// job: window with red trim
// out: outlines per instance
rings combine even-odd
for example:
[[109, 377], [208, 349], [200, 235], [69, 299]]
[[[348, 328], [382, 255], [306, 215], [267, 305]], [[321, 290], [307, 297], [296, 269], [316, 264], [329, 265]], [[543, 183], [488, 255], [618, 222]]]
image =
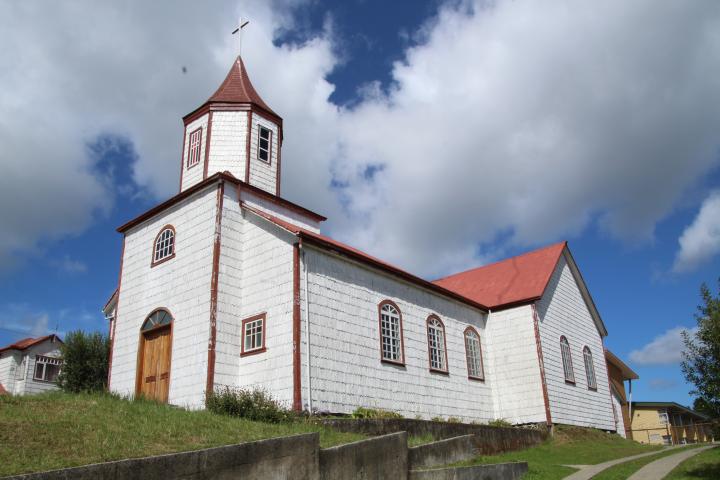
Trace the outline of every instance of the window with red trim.
[[264, 313], [248, 318], [242, 321], [242, 336], [241, 355], [248, 355], [265, 351], [265, 344], [266, 328], [265, 324], [266, 314]]
[[568, 341], [565, 336], [560, 336], [560, 343], [562, 359], [563, 364], [565, 381], [571, 383], [575, 383], [571, 352], [570, 346]]
[[202, 126], [189, 134], [189, 143], [187, 164], [187, 168], [197, 165], [200, 161], [201, 142], [202, 132]]
[[389, 301], [380, 302], [379, 309], [379, 320], [381, 343], [381, 360], [397, 363], [404, 363], [401, 315], [399, 308], [393, 303]]
[[436, 315], [431, 315], [427, 320], [427, 332], [429, 361], [430, 369], [435, 371], [448, 372], [445, 333], [445, 327], [441, 320]]
[[588, 388], [592, 390], [597, 390], [596, 375], [595, 377], [593, 358], [591, 351], [588, 346], [585, 346], [583, 350], [584, 361], [587, 381]]
[[153, 258], [152, 265], [157, 264], [174, 257], [175, 253], [175, 229], [171, 226], [165, 226], [157, 236], [155, 240], [153, 252]]
[[258, 128], [258, 146], [257, 155], [258, 159], [269, 163], [271, 158], [271, 148], [272, 132], [270, 129], [260, 125]]
[[484, 380], [484, 367], [483, 362], [480, 336], [474, 328], [469, 327], [465, 330], [464, 335], [468, 373], [468, 377], [472, 379]]

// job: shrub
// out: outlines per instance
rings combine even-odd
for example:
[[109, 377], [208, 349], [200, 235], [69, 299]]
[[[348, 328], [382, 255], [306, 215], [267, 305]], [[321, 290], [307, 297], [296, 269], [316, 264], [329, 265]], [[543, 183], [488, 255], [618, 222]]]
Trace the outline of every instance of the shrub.
[[296, 416], [276, 400], [266, 390], [259, 388], [248, 389], [224, 387], [209, 394], [206, 399], [206, 408], [213, 413], [243, 418], [250, 420], [271, 423], [278, 423], [292, 421]]
[[58, 384], [62, 390], [75, 393], [82, 392], [100, 391], [105, 389], [108, 375], [108, 362], [110, 350], [110, 342], [108, 336], [99, 332], [89, 333], [79, 330], [70, 332], [66, 336], [64, 342], [60, 347], [61, 354], [64, 362], [58, 378]]
[[400, 419], [404, 418], [401, 414], [392, 411], [380, 409], [375, 409], [369, 408], [359, 407], [354, 410], [352, 414], [352, 418], [361, 419]]
[[438, 422], [444, 422], [444, 418], [440, 416], [436, 416], [431, 418], [431, 421]]
[[462, 423], [460, 418], [451, 416], [452, 417], [448, 417], [447, 422], [450, 423]]
[[488, 425], [494, 427], [512, 427], [512, 424], [508, 421], [504, 419], [500, 418], [501, 419], [495, 419], [491, 421], [488, 422]]

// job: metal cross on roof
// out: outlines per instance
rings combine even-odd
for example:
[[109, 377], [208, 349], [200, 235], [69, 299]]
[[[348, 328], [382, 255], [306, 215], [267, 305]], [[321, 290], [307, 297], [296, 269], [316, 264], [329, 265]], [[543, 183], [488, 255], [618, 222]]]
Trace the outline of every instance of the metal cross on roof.
[[242, 43], [242, 36], [243, 32], [242, 29], [249, 24], [249, 20], [244, 20], [241, 16], [238, 20], [238, 25], [236, 29], [232, 32], [233, 35], [237, 33], [238, 35], [238, 55], [242, 54], [241, 53]]

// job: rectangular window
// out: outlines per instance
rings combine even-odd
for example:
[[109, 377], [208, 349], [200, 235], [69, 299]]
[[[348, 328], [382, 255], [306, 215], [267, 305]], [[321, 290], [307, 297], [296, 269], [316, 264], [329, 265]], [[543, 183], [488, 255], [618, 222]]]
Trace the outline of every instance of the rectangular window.
[[664, 411], [659, 411], [661, 412], [658, 412], [659, 417], [659, 421], [661, 425], [668, 425], [669, 422], [668, 413]]
[[34, 376], [34, 380], [49, 382], [56, 382], [59, 374], [62, 363], [62, 359], [37, 355], [36, 360]]
[[202, 134], [202, 126], [189, 134], [189, 144], [187, 166], [189, 168], [200, 163], [201, 140]]
[[258, 132], [258, 149], [257, 153], [258, 159], [268, 163], [270, 162], [271, 154], [271, 149], [272, 131], [265, 127], [259, 125]]
[[266, 334], [265, 329], [265, 322], [266, 314], [264, 313], [249, 318], [242, 321], [242, 332], [243, 338], [242, 342], [241, 355], [246, 355], [258, 353], [265, 351], [265, 338]]

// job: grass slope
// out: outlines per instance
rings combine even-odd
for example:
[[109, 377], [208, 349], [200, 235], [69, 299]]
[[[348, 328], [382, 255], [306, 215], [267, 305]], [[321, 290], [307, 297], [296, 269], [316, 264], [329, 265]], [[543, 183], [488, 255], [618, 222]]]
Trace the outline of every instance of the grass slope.
[[284, 424], [267, 424], [213, 414], [206, 411], [190, 411], [142, 400], [130, 401], [103, 394], [73, 395], [55, 392], [43, 395], [20, 397], [0, 396], [0, 476], [61, 468], [121, 459], [192, 450], [309, 432], [319, 432], [321, 445], [325, 447], [360, 440], [362, 435], [342, 433], [303, 422]]
[[720, 447], [717, 447], [700, 453], [683, 462], [671, 471], [669, 475], [665, 477], [665, 480], [715, 480], [720, 479]]
[[549, 480], [560, 479], [574, 472], [576, 470], [562, 465], [586, 465], [595, 464], [622, 457], [658, 450], [660, 447], [643, 445], [622, 438], [617, 435], [605, 433], [597, 430], [571, 427], [558, 426], [552, 439], [541, 445], [520, 451], [490, 456], [481, 456], [473, 460], [460, 464], [465, 465], [487, 464], [520, 461], [528, 462], [529, 472], [522, 480]]

